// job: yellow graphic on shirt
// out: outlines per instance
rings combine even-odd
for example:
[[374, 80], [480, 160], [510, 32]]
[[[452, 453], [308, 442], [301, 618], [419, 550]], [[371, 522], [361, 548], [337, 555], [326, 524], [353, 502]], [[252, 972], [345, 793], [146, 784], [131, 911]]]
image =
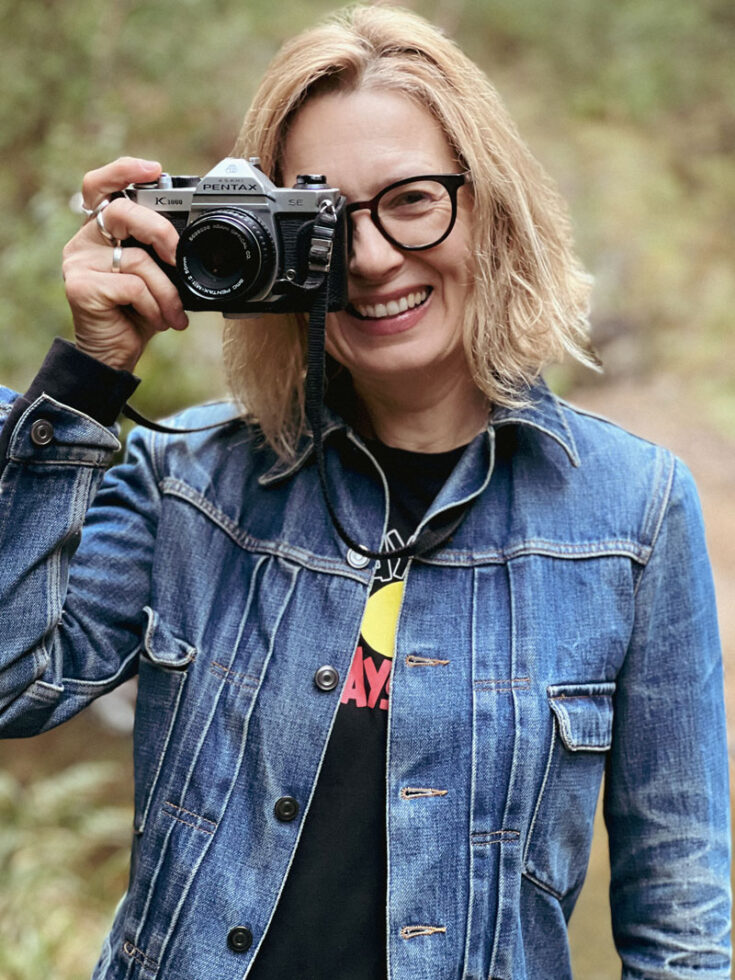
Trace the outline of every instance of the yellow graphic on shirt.
[[390, 583], [379, 589], [370, 596], [366, 605], [361, 632], [363, 638], [375, 652], [389, 658], [394, 658], [398, 618], [405, 584], [404, 580], [399, 580]]

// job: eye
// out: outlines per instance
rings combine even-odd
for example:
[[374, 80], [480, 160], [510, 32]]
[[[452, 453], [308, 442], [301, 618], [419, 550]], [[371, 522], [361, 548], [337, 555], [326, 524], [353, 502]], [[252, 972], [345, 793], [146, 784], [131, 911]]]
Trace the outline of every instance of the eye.
[[394, 217], [411, 217], [420, 215], [432, 209], [439, 203], [443, 193], [441, 185], [428, 182], [421, 182], [414, 184], [409, 184], [392, 190], [380, 200], [379, 209], [381, 215], [388, 214]]

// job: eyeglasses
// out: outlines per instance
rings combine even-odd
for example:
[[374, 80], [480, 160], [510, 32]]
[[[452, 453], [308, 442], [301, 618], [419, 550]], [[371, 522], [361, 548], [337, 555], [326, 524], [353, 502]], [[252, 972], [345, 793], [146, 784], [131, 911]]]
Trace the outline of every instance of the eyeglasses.
[[[405, 178], [387, 185], [370, 200], [354, 202], [347, 205], [346, 212], [348, 216], [359, 210], [368, 210], [375, 226], [391, 244], [401, 249], [415, 251], [434, 247], [448, 237], [455, 223], [457, 212], [457, 191], [460, 186], [471, 181], [470, 172], [460, 174], [440, 175], [425, 175]], [[350, 248], [352, 244], [353, 224], [349, 221]]]

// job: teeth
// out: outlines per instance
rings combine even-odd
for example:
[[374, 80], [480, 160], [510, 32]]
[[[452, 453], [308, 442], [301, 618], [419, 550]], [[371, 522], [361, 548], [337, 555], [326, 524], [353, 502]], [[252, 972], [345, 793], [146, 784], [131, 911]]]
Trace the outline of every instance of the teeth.
[[408, 293], [396, 301], [391, 299], [387, 304], [363, 305], [356, 305], [355, 308], [360, 315], [367, 318], [378, 319], [390, 316], [395, 316], [409, 309], [422, 304], [428, 298], [428, 290], [424, 289], [414, 292]]

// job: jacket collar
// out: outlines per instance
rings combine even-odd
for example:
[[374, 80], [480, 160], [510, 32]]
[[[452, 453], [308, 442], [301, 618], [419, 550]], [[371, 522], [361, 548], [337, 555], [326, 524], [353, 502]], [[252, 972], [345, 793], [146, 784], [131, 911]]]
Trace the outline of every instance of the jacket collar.
[[[571, 465], [577, 468], [581, 462], [573, 435], [566, 420], [560, 401], [550, 390], [545, 381], [540, 379], [526, 391], [526, 404], [519, 408], [497, 407], [493, 409], [488, 424], [488, 430], [510, 425], [520, 425], [535, 429], [558, 443], [565, 451]], [[267, 486], [290, 477], [302, 467], [313, 451], [313, 436], [307, 431], [301, 438], [295, 455], [287, 460], [278, 460], [258, 479], [261, 485]], [[327, 404], [323, 406], [323, 436], [325, 441], [339, 431], [347, 432], [350, 428], [345, 420]]]
[[513, 424], [527, 426], [533, 428], [554, 440], [564, 449], [572, 466], [579, 467], [581, 462], [574, 438], [566, 419], [562, 403], [550, 390], [545, 381], [539, 379], [535, 384], [527, 389], [527, 404], [519, 408], [508, 408], [501, 406], [494, 408], [491, 414], [490, 425], [495, 428]]

